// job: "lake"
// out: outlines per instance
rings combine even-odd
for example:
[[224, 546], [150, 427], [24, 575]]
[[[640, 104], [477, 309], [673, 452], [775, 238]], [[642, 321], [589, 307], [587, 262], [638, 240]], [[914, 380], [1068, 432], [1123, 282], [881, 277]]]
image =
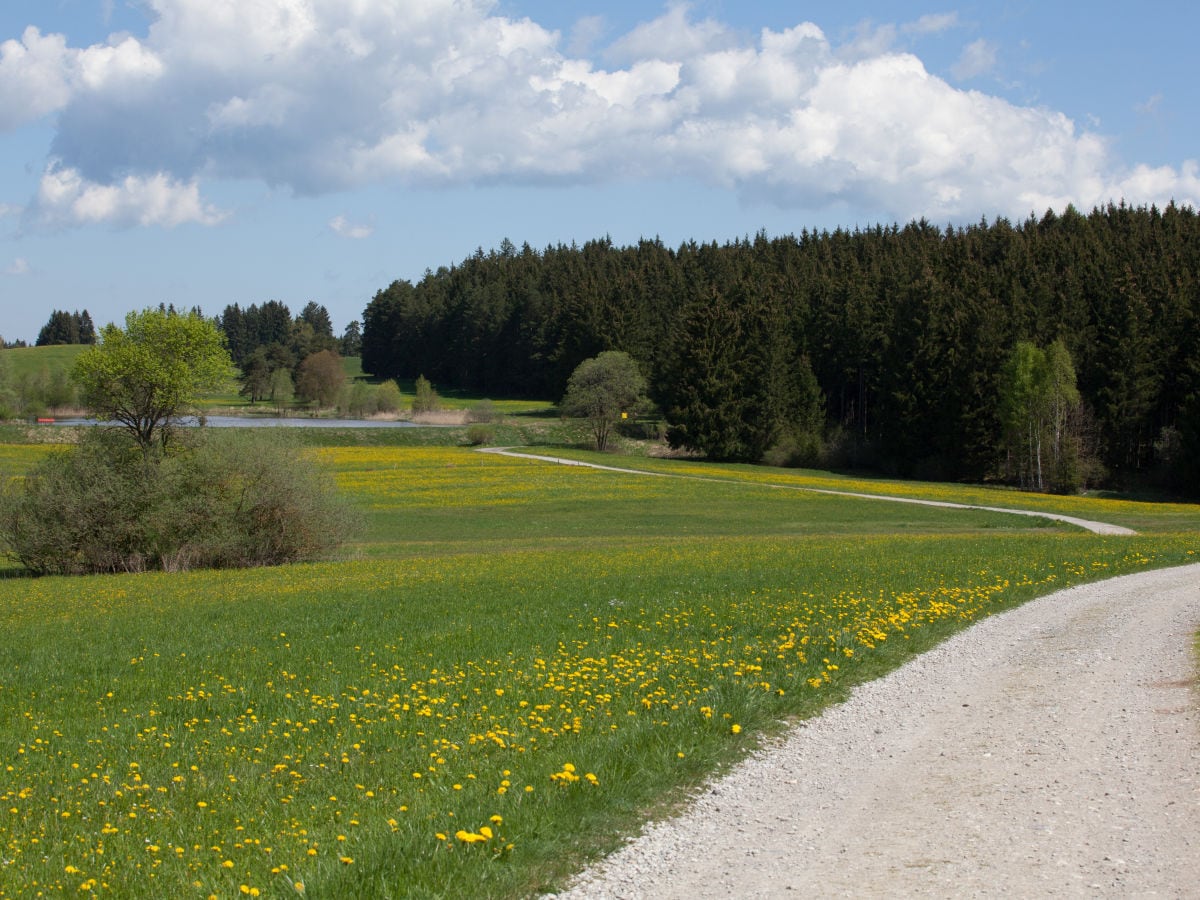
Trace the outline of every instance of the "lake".
[[[385, 428], [424, 427], [408, 421], [402, 421], [292, 417], [209, 416], [204, 418], [207, 427], [293, 427], [316, 428]], [[120, 424], [110, 422], [106, 423], [86, 418], [63, 418], [57, 419], [51, 424], [67, 426], [83, 426], [99, 424]], [[185, 426], [194, 426], [198, 424], [197, 417], [187, 417], [181, 420]]]

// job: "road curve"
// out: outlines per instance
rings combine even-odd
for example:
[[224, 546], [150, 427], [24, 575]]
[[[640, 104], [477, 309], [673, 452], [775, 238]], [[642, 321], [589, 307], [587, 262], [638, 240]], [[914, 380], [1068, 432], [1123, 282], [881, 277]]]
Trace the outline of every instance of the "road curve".
[[984, 620], [877, 681], [858, 687], [848, 701], [792, 728], [778, 744], [758, 753], [703, 791], [680, 817], [650, 826], [622, 850], [583, 874], [562, 897], [570, 900], [822, 897], [1200, 897], [1200, 711], [1193, 640], [1200, 623], [1200, 564], [1124, 576], [1055, 593]]
[[[964, 504], [884, 495], [801, 487], [792, 485], [754, 483], [761, 486], [854, 498], [906, 503], [955, 509], [972, 509], [1042, 518], [1071, 524], [1097, 534], [1108, 535], [1136, 535], [1134, 530], [1114, 524], [1088, 520], [1056, 513]], [[501, 447], [479, 448], [479, 452], [603, 470], [638, 475], [658, 477], [669, 477], [719, 481], [729, 483], [727, 479], [706, 479], [701, 476], [675, 475], [593, 463], [558, 457], [524, 453]]]

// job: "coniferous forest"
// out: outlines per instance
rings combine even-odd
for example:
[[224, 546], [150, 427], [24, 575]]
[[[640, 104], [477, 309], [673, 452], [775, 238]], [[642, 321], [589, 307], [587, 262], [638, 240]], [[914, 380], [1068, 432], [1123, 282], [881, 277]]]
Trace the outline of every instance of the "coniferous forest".
[[960, 228], [940, 228], [925, 221], [895, 226], [667, 247], [650, 239], [622, 248], [605, 239], [538, 250], [504, 241], [500, 248], [380, 290], [365, 310], [362, 335], [363, 370], [380, 377], [427, 377], [440, 386], [501, 395], [560, 398], [575, 366], [605, 350], [623, 350], [639, 361], [673, 444], [720, 459], [861, 467], [921, 478], [999, 480], [1052, 489], [1155, 484], [1194, 495], [1200, 479], [1200, 219], [1191, 207], [1136, 208], [1121, 204], [1082, 214], [1072, 208], [1015, 224], [1003, 219]]

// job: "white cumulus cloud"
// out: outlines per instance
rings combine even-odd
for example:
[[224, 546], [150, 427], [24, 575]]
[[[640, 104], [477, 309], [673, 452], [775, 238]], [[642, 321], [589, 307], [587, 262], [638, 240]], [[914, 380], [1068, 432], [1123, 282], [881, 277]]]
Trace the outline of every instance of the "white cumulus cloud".
[[[936, 14], [907, 24], [870, 26], [848, 45], [835, 46], [813, 22], [747, 36], [712, 18], [698, 19], [680, 2], [615, 40], [595, 58], [573, 56], [560, 35], [529, 20], [499, 16], [490, 0], [145, 0], [155, 19], [144, 36], [118, 36], [99, 46], [77, 49], [34, 29], [0, 46], [0, 129], [57, 112], [53, 156], [32, 211], [40, 222], [160, 225], [221, 222], [222, 214], [201, 198], [201, 179], [255, 180], [307, 195], [380, 184], [424, 186], [497, 183], [597, 184], [615, 179], [688, 177], [775, 204], [812, 209], [845, 203], [902, 219], [1022, 215], [1071, 202], [1084, 208], [1122, 196], [1134, 203], [1200, 200], [1193, 168], [1123, 168], [1112, 158], [1107, 140], [1052, 110], [1019, 106], [979, 91], [964, 91], [929, 73], [917, 56], [894, 49], [898, 35], [936, 34], [959, 25], [955, 14]], [[976, 78], [995, 65], [996, 48], [983, 38], [965, 48], [954, 77]], [[359, 226], [336, 218], [330, 228], [348, 236]], [[600, 33], [599, 22], [584, 22], [590, 40]]]
[[6, 131], [39, 118], [62, 107], [71, 97], [71, 54], [62, 35], [42, 35], [36, 27], [28, 27], [20, 40], [12, 39], [0, 43], [0, 131]]
[[4, 274], [8, 276], [18, 277], [27, 275], [31, 273], [32, 269], [28, 261], [24, 258], [18, 257], [11, 262], [4, 270]]
[[89, 181], [77, 169], [52, 164], [42, 176], [33, 213], [39, 223], [54, 226], [67, 226], [106, 222], [123, 226], [153, 226], [172, 227], [187, 223], [211, 225], [220, 222], [224, 214], [201, 200], [197, 182], [181, 183], [162, 173], [145, 176], [130, 175], [114, 183], [100, 184]]

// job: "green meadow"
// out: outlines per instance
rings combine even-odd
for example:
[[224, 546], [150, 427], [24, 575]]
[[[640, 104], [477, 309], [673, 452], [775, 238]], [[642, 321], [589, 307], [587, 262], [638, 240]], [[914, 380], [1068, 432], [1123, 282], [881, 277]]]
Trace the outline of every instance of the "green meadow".
[[[1011, 506], [1065, 508], [1084, 518], [1139, 523], [1139, 537], [1103, 537], [1041, 519], [841, 497], [779, 488], [825, 486], [978, 503], [981, 489], [841, 479], [821, 473], [604, 456], [603, 463], [632, 464], [687, 478], [624, 474], [478, 453], [459, 445], [461, 429], [406, 429], [382, 433], [313, 430], [295, 438], [359, 510], [362, 526], [335, 561], [274, 569], [58, 579], [0, 578], [0, 619], [7, 638], [0, 653], [0, 897], [98, 894], [116, 897], [522, 897], [553, 889], [644, 821], [672, 810], [694, 788], [793, 721], [818, 710], [975, 620], [1070, 584], [1194, 560], [1200, 547], [1200, 507], [1008, 495]], [[16, 478], [53, 446], [24, 444], [13, 428], [0, 433], [0, 476]], [[502, 437], [535, 441], [548, 425], [498, 425]]]
[[53, 346], [0, 349], [0, 363], [6, 367], [10, 376], [16, 379], [36, 375], [44, 371], [51, 374], [69, 371], [73, 365], [75, 360], [87, 347], [83, 345], [57, 345]]

